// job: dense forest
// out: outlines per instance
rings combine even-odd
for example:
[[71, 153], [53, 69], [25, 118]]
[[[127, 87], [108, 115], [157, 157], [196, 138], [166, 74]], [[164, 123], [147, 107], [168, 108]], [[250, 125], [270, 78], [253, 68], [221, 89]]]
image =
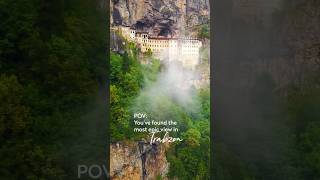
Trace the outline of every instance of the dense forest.
[[[223, 48], [227, 49], [228, 55], [213, 50], [220, 55], [214, 57], [218, 78], [213, 80], [216, 94], [214, 101], [214, 133], [215, 137], [213, 149], [213, 178], [221, 180], [258, 180], [286, 180], [315, 180], [320, 178], [320, 86], [319, 82], [320, 72], [320, 38], [319, 34], [320, 24], [320, 0], [284, 0], [278, 8], [273, 13], [267, 27], [258, 20], [251, 24], [237, 17], [228, 18], [229, 14], [226, 9], [224, 22], [217, 24], [219, 40], [215, 41], [214, 48], [225, 45]], [[229, 22], [230, 31], [218, 29], [223, 26], [225, 22]], [[224, 32], [231, 32], [227, 44], [223, 36]], [[222, 18], [223, 11], [216, 18]], [[224, 8], [229, 5], [225, 3]], [[232, 81], [227, 86], [228, 81]]]
[[36, 0], [21, 0], [17, 1], [1, 0], [0, 5], [0, 137], [0, 179], [77, 179], [77, 164], [101, 164], [106, 162], [107, 143], [106, 104], [107, 57], [106, 44], [107, 40], [106, 11], [104, 1], [93, 0], [54, 0], [50, 1]]

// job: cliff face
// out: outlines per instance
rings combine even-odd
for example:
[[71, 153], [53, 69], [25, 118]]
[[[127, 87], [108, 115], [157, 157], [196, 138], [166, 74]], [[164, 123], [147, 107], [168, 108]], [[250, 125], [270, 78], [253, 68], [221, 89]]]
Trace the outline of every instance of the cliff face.
[[158, 177], [162, 177], [164, 180], [169, 168], [169, 165], [166, 159], [165, 152], [165, 148], [160, 145], [152, 145], [142, 143], [142, 144], [136, 142], [132, 143], [122, 143], [118, 142], [110, 145], [110, 173], [111, 179], [116, 180], [138, 180], [143, 179], [148, 180], [155, 179]]
[[209, 22], [209, 0], [111, 0], [110, 3], [111, 12], [110, 16], [111, 18], [111, 24], [116, 25], [133, 26], [138, 29], [149, 32], [154, 35], [173, 35], [178, 32], [179, 29], [181, 33], [186, 28], [190, 28], [202, 24]]

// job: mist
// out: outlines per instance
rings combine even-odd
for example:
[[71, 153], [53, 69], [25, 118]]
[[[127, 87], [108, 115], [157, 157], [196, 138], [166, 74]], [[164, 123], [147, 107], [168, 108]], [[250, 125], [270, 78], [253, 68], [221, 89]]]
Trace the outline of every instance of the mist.
[[[163, 105], [165, 99], [169, 100], [182, 107], [185, 111], [194, 113], [199, 111], [200, 107], [201, 108], [197, 98], [197, 93], [195, 88], [193, 84], [194, 81], [199, 78], [199, 73], [192, 69], [183, 67], [181, 62], [176, 59], [172, 59], [170, 56], [170, 62], [166, 50], [161, 56], [165, 58], [160, 61], [161, 65], [161, 70], [157, 75], [157, 79], [154, 81], [150, 81], [146, 80], [145, 86], [139, 95], [136, 99], [133, 107], [141, 107], [141, 109], [139, 110], [148, 109], [153, 112], [158, 111]], [[144, 105], [141, 104], [143, 101]]]

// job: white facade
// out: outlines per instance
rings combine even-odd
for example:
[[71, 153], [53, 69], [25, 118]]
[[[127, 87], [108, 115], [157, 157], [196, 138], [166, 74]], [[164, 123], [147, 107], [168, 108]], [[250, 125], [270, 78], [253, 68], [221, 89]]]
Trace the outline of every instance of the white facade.
[[148, 32], [138, 32], [128, 27], [121, 27], [120, 29], [123, 36], [128, 40], [137, 43], [143, 53], [150, 51], [154, 54], [153, 55], [161, 60], [175, 61], [180, 61], [184, 66], [192, 68], [199, 63], [200, 54], [199, 53], [200, 47], [202, 46], [202, 42], [200, 40], [192, 38], [178, 38], [156, 37], [149, 37]]

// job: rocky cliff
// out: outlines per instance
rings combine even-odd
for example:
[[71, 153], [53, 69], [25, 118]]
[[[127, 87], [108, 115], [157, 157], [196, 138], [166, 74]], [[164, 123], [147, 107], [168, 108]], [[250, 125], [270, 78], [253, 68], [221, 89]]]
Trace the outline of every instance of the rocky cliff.
[[139, 179], [148, 180], [153, 180], [159, 177], [165, 179], [167, 173], [169, 168], [169, 164], [166, 159], [164, 146], [158, 145], [151, 145], [147, 143], [141, 142], [128, 142], [124, 143], [122, 142], [118, 142], [110, 145], [110, 173], [111, 179], [116, 180], [141, 180]]
[[174, 35], [187, 29], [188, 30], [193, 27], [199, 25], [207, 23], [209, 20], [209, 0], [110, 0], [110, 6], [111, 10], [110, 13], [111, 21], [110, 21], [112, 25], [132, 26], [138, 29], [146, 31], [154, 35], [161, 35], [165, 36], [170, 35]]

